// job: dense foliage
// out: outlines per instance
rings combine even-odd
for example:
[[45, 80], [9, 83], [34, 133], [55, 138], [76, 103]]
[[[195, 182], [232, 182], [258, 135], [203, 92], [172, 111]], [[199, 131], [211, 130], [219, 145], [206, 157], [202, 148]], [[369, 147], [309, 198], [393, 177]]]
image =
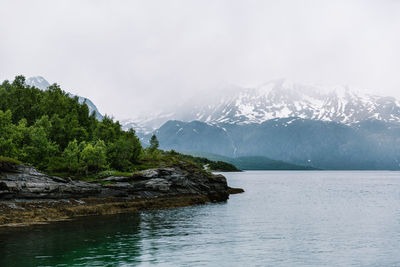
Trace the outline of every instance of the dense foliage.
[[201, 166], [207, 169], [214, 171], [231, 172], [235, 172], [240, 171], [237, 167], [230, 163], [224, 162], [226, 161], [216, 160], [217, 161], [210, 160], [204, 157], [197, 157], [189, 155], [179, 153], [173, 150], [170, 151], [166, 153], [173, 156], [179, 159], [190, 161], [194, 163], [199, 166]]
[[86, 104], [79, 104], [77, 97], [72, 98], [57, 85], [52, 85], [45, 91], [26, 85], [24, 76], [18, 76], [12, 83], [5, 81], [0, 86], [0, 160], [29, 163], [42, 170], [54, 173], [72, 175], [95, 174], [112, 174], [116, 171], [123, 172], [171, 164], [179, 160], [189, 161], [200, 167], [204, 167], [214, 170], [237, 170], [234, 166], [221, 162], [216, 163], [205, 159], [199, 159], [174, 152], [166, 152], [158, 150], [159, 144], [157, 138], [154, 134], [147, 149], [143, 149], [139, 140], [133, 130], [123, 131], [120, 124], [109, 117], [105, 116], [101, 121], [97, 120], [94, 113], [90, 114]]
[[94, 114], [90, 114], [87, 105], [79, 103], [77, 98], [71, 98], [55, 84], [45, 91], [25, 85], [25, 80], [24, 76], [18, 76], [12, 83], [5, 81], [0, 86], [0, 155], [29, 163], [43, 170], [54, 171], [64, 171], [70, 173], [81, 173], [94, 172], [106, 169], [127, 170], [131, 168], [134, 163], [138, 161], [142, 151], [141, 144], [133, 131], [123, 131], [119, 123], [106, 116], [102, 121], [98, 121]]

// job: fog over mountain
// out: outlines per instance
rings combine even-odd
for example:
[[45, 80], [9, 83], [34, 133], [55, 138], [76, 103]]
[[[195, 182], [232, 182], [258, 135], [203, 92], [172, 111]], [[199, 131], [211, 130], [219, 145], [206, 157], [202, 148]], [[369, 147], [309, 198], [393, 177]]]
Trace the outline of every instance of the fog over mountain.
[[233, 86], [224, 89], [228, 92], [219, 96], [211, 95], [202, 98], [201, 104], [194, 105], [192, 102], [184, 103], [176, 107], [157, 114], [148, 114], [147, 116], [121, 121], [125, 128], [133, 128], [140, 132], [149, 132], [159, 127], [168, 120], [201, 121], [210, 124], [243, 124], [262, 123], [271, 119], [295, 117], [306, 119], [335, 122], [349, 125], [366, 120], [374, 119], [386, 122], [400, 122], [400, 102], [392, 97], [363, 93], [354, 88], [343, 86], [326, 87], [301, 84], [292, 82], [284, 79], [280, 79], [266, 83], [256, 87], [243, 87]]
[[0, 43], [0, 80], [11, 79], [20, 74], [29, 77], [41, 75], [50, 81], [55, 81], [72, 94], [89, 97], [103, 113], [110, 114], [119, 119], [128, 119], [152, 113], [160, 113], [183, 103], [200, 104], [203, 95], [217, 95], [224, 92], [225, 84], [233, 84], [245, 88], [256, 87], [271, 80], [283, 78], [302, 84], [319, 84], [325, 86], [358, 86], [363, 93], [372, 93], [384, 96], [400, 97], [398, 73], [400, 66], [400, 2], [389, 0], [378, 1], [362, 0], [317, 1], [313, 0], [295, 1], [224, 0], [220, 1], [175, 0], [167, 1], [96, 1], [4, 0], [1, 5], [3, 12], [0, 18], [0, 34], [4, 37]]

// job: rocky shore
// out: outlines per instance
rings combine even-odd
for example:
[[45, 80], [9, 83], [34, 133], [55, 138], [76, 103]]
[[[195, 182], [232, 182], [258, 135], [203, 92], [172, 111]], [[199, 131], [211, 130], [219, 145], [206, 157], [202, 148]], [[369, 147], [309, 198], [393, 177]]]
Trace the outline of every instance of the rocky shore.
[[210, 202], [225, 201], [229, 198], [229, 193], [239, 193], [241, 190], [229, 188], [225, 177], [221, 175], [216, 175], [183, 165], [166, 168], [151, 169], [134, 173], [130, 176], [110, 177], [94, 182], [88, 182], [46, 175], [29, 166], [5, 163], [0, 163], [0, 225], [27, 224], [66, 219], [77, 216], [112, 214], [150, 209], [157, 209], [186, 206]]

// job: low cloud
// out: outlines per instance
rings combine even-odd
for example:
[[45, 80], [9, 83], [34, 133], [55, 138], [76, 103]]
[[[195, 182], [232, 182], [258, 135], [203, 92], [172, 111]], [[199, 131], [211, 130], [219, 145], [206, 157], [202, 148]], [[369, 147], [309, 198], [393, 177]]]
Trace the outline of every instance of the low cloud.
[[127, 118], [151, 111], [159, 111], [197, 95], [212, 94], [223, 84], [255, 84], [282, 77], [301, 82], [332, 85], [339, 84], [350, 84], [367, 91], [400, 97], [400, 80], [397, 75], [400, 68], [400, 2], [387, 0], [379, 1], [234, 1], [230, 0], [218, 1], [122, 1], [14, 1], [5, 1], [1, 5], [3, 11], [0, 17], [0, 79], [10, 79], [19, 74], [27, 76], [42, 75], [51, 82], [57, 82], [66, 90], [92, 99], [103, 113], [114, 114], [118, 118]]

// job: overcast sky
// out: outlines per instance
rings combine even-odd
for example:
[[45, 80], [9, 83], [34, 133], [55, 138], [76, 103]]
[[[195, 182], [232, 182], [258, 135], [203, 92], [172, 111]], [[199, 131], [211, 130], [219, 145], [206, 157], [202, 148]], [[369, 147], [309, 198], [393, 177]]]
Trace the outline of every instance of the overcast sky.
[[19, 73], [27, 77], [41, 75], [51, 82], [57, 82], [63, 89], [92, 99], [101, 112], [111, 114], [120, 119], [131, 117], [149, 110], [159, 110], [195, 95], [211, 93], [222, 84], [256, 84], [279, 78], [286, 78], [300, 82], [333, 85], [352, 85], [382, 94], [400, 97], [400, 1], [392, 0], [361, 1], [342, 0], [289, 1], [179, 0], [107, 1], [9, 0], [0, 0], [0, 80], [11, 79]]

